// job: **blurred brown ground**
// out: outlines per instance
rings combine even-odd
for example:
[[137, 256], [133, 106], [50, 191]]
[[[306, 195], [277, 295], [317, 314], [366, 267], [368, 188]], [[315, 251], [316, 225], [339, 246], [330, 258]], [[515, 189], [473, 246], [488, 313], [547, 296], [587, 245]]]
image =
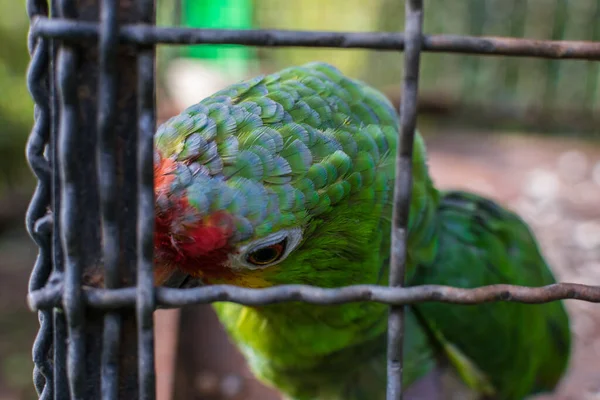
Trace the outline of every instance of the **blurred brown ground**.
[[[504, 135], [476, 132], [468, 134], [426, 128], [425, 133], [429, 151], [431, 171], [437, 185], [443, 188], [462, 188], [479, 192], [509, 205], [531, 224], [558, 278], [563, 281], [600, 284], [600, 145], [575, 140], [508, 134]], [[229, 343], [209, 306], [184, 308], [181, 316], [176, 369], [168, 367], [173, 361], [177, 321], [164, 321], [164, 313], [157, 318], [162, 332], [159, 337], [172, 338], [158, 343], [157, 365], [159, 380], [176, 383], [173, 399], [220, 399], [275, 400], [277, 396], [253, 380], [238, 352]], [[0, 400], [22, 400], [36, 398], [31, 383], [31, 346], [37, 327], [37, 318], [26, 309], [25, 298], [28, 275], [35, 258], [36, 250], [19, 221], [18, 225], [4, 231], [0, 239]], [[569, 372], [553, 397], [544, 395], [543, 399], [600, 400], [600, 305], [570, 300], [566, 305], [571, 315], [575, 344]]]

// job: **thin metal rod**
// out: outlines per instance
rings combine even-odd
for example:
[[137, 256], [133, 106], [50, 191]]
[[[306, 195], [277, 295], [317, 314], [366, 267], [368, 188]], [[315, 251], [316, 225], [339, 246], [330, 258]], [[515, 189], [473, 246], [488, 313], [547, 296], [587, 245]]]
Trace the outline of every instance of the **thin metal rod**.
[[[416, 125], [421, 43], [422, 38], [423, 6], [422, 0], [406, 0], [405, 25], [406, 44], [404, 55], [404, 72], [402, 92], [402, 101], [400, 105], [400, 136], [397, 143], [395, 167], [396, 172], [393, 201], [389, 283], [390, 287], [400, 287], [404, 286], [408, 230], [408, 224], [411, 201], [412, 177], [412, 160], [414, 136]], [[387, 400], [401, 400], [403, 396], [402, 373], [403, 368], [404, 306], [392, 306], [389, 311], [388, 322], [387, 367]]]
[[[50, 74], [49, 78], [50, 88], [50, 113], [51, 117], [49, 159], [52, 169], [51, 212], [45, 216], [52, 221], [49, 225], [52, 229], [52, 259], [53, 269], [50, 281], [62, 281], [64, 277], [64, 256], [61, 241], [59, 218], [56, 218], [56, 210], [60, 210], [60, 172], [57, 166], [58, 150], [59, 111], [60, 107], [55, 71], [56, 71], [58, 50], [60, 45], [58, 41], [50, 40]], [[62, 308], [57, 307], [52, 310], [53, 316], [53, 349], [54, 399], [69, 400], [69, 383], [67, 369], [67, 344], [68, 330], [65, 312]], [[59, 15], [57, 2], [52, 0], [50, 15]]]
[[[41, 229], [39, 222], [45, 217], [47, 208], [50, 204], [51, 186], [51, 172], [49, 160], [44, 156], [50, 135], [49, 60], [49, 39], [36, 37], [31, 28], [27, 39], [31, 60], [27, 73], [27, 82], [30, 93], [35, 103], [34, 110], [34, 123], [27, 143], [26, 154], [28, 162], [38, 181], [25, 217], [27, 230], [39, 249], [37, 258], [31, 274], [29, 285], [29, 292], [41, 289], [46, 283], [52, 270], [51, 255], [51, 229]], [[53, 370], [50, 360], [50, 355], [52, 344], [53, 323], [51, 310], [43, 310], [38, 313], [40, 327], [32, 347], [32, 356], [34, 364], [33, 379], [36, 391], [40, 399], [47, 400], [53, 398]], [[31, 21], [39, 15], [48, 15], [47, 2], [35, 0], [28, 0], [27, 5], [27, 12]]]
[[[403, 50], [405, 45], [405, 35], [400, 32], [334, 32], [267, 30], [235, 30], [158, 27], [140, 24], [122, 25], [119, 36], [121, 41], [140, 45], [165, 44], [181, 45], [202, 44], [235, 44], [274, 47], [317, 47], [340, 48], [359, 48], [379, 50]], [[600, 43], [587, 41], [559, 41], [496, 37], [478, 37], [454, 35], [423, 35], [422, 51], [471, 54], [512, 56], [561, 59], [600, 60]], [[32, 23], [32, 31], [35, 35], [65, 40], [78, 41], [97, 40], [99, 29], [97, 25], [93, 23], [60, 19], [50, 19], [38, 16]]]
[[69, 394], [69, 383], [66, 365], [66, 357], [68, 350], [67, 340], [65, 340], [68, 336], [68, 329], [64, 310], [57, 307], [53, 311], [53, 320], [54, 324], [53, 328], [54, 358], [53, 370], [54, 374], [54, 387], [55, 399], [67, 400], [70, 399]]
[[[85, 328], [84, 305], [81, 293], [81, 281], [83, 269], [82, 257], [84, 248], [79, 230], [79, 218], [81, 210], [78, 195], [82, 189], [78, 184], [77, 173], [78, 169], [77, 158], [72, 155], [79, 151], [78, 126], [77, 68], [77, 58], [75, 50], [65, 43], [58, 51], [57, 70], [58, 92], [61, 114], [58, 136], [58, 158], [61, 193], [60, 217], [61, 239], [65, 260], [65, 289], [62, 301], [66, 316], [69, 335], [67, 351], [67, 370], [71, 399], [76, 400], [84, 400], [85, 371], [81, 366], [85, 365]], [[59, 4], [59, 11], [63, 17], [74, 17], [76, 13], [73, 0], [61, 0]]]
[[[600, 304], [600, 287], [571, 283], [560, 283], [541, 287], [529, 287], [499, 284], [467, 289], [440, 285], [423, 285], [399, 288], [373, 285], [354, 285], [341, 288], [328, 289], [305, 285], [282, 285], [275, 287], [260, 289], [251, 289], [228, 285], [217, 285], [183, 289], [160, 287], [156, 288], [156, 303], [159, 307], [170, 308], [224, 301], [253, 306], [297, 301], [327, 305], [356, 301], [372, 301], [392, 305], [404, 305], [430, 301], [469, 305], [490, 302], [502, 301], [537, 304], [566, 299], [574, 299]], [[87, 306], [97, 309], [104, 310], [136, 307], [137, 289], [133, 287], [112, 290], [85, 288], [83, 292], [83, 298]], [[62, 284], [56, 284], [31, 292], [28, 297], [29, 308], [37, 310], [60, 306], [61, 302]]]
[[[137, 61], [138, 87], [138, 126], [137, 175], [138, 193], [137, 216], [137, 284], [136, 307], [138, 338], [138, 361], [139, 395], [142, 400], [154, 400], [156, 396], [156, 386], [154, 348], [154, 333], [153, 314], [155, 307], [153, 248], [154, 222], [154, 191], [153, 182], [154, 178], [153, 159], [154, 155], [153, 138], [155, 130], [155, 93], [154, 86], [155, 52], [153, 45], [140, 50]], [[155, 17], [153, 0], [138, 0], [138, 12], [140, 20], [146, 23], [153, 23]]]
[[[118, 216], [118, 197], [116, 135], [115, 127], [117, 106], [118, 75], [117, 60], [118, 36], [118, 25], [117, 0], [101, 0], [100, 23], [98, 98], [97, 121], [97, 132], [98, 138], [96, 156], [100, 203], [105, 287], [110, 289], [119, 287], [120, 275], [119, 271], [120, 235]], [[115, 311], [105, 314], [101, 362], [101, 396], [103, 400], [117, 399], [119, 383], [119, 352], [122, 323], [119, 312]]]

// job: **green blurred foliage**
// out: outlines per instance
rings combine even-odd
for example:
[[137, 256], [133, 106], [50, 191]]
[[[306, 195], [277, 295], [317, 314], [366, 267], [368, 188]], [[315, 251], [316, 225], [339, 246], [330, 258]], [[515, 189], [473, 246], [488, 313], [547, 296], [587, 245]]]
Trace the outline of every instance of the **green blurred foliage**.
[[20, 2], [2, 1], [0, 5], [0, 196], [7, 196], [7, 190], [19, 185], [28, 184], [32, 182], [31, 174], [27, 171], [24, 153], [24, 148], [33, 119], [33, 103], [27, 89], [26, 82], [26, 72], [29, 59], [27, 47], [27, 40], [28, 20], [25, 8]]
[[[366, 32], [379, 30], [378, 18], [381, 0], [372, 0], [367, 7], [365, 2], [361, 0], [340, 0], [318, 1], [314, 0], [281, 2], [277, 0], [255, 0], [255, 24], [257, 28], [264, 29], [337, 31], [347, 31]], [[262, 49], [261, 51], [261, 57], [265, 63], [266, 69], [273, 70], [317, 60], [327, 62], [335, 65], [346, 74], [359, 77], [367, 65], [370, 56], [376, 53], [357, 49], [342, 49], [294, 48]]]
[[29, 59], [27, 43], [28, 19], [23, 1], [1, 0], [0, 5], [0, 277], [0, 398], [25, 400], [37, 398], [31, 379], [33, 364], [31, 360], [31, 348], [37, 325], [37, 316], [28, 310], [25, 301], [27, 277], [35, 255], [34, 245], [26, 235], [23, 222], [23, 212], [33, 188], [34, 180], [33, 175], [28, 168], [25, 157], [25, 146], [33, 121], [33, 102], [26, 86], [26, 76]]
[[[600, 106], [600, 65], [595, 61], [573, 60], [554, 60], [526, 57], [487, 56], [424, 52], [421, 59], [420, 93], [422, 98], [436, 99], [442, 107], [450, 103], [465, 128], [500, 124], [499, 129], [533, 130], [571, 135], [579, 131], [600, 137], [597, 123]], [[550, 40], [600, 40], [600, 0], [466, 0], [458, 1], [430, 0], [425, 3], [424, 30], [426, 34], [519, 37]], [[252, 27], [259, 29], [373, 32], [377, 31], [404, 31], [404, 2], [395, 0], [287, 0], [252, 0], [253, 10]], [[318, 60], [334, 64], [346, 74], [363, 80], [379, 88], [400, 93], [403, 60], [401, 52], [314, 48], [263, 48], [258, 49], [247, 74], [268, 73], [292, 65]], [[171, 18], [166, 25], [183, 25], [192, 17], [185, 15], [187, 8], [177, 6], [180, 0], [162, 0], [158, 2]], [[493, 124], [486, 118], [473, 122], [469, 114], [482, 109], [496, 118]], [[173, 58], [193, 54], [193, 49], [200, 50], [205, 46], [201, 45], [168, 54]], [[221, 20], [217, 18], [211, 23], [197, 23], [195, 27], [212, 27]], [[234, 64], [234, 59], [224, 54], [224, 64]], [[209, 0], [188, 0], [196, 5]], [[164, 52], [163, 67], [169, 59]], [[229, 2], [223, 2], [219, 7], [226, 8]]]
[[[459, 54], [423, 53], [421, 65], [421, 91], [425, 93], [442, 93], [457, 99], [465, 104], [502, 103], [524, 108], [543, 105], [549, 108], [597, 110], [600, 105], [599, 66], [597, 62], [573, 60], [553, 60], [506, 57], [487, 57]], [[523, 37], [534, 39], [571, 40], [600, 40], [600, 0], [473, 0], [453, 1], [431, 0], [425, 3], [424, 31], [428, 34]], [[371, 0], [368, 5], [362, 0], [295, 0], [284, 2], [277, 0], [254, 0], [256, 28], [273, 29], [344, 31], [402, 31], [404, 27], [404, 2], [395, 0]], [[267, 61], [269, 70], [314, 60], [331, 62], [348, 74], [359, 77], [379, 87], [398, 83], [402, 75], [402, 57], [401, 53], [352, 50], [287, 48], [262, 50], [263, 59]]]

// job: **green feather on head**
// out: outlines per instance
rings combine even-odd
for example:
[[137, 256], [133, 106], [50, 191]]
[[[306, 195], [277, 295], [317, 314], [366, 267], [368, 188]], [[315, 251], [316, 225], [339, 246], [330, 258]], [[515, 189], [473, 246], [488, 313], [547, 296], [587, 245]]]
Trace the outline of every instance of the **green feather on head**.
[[[176, 173], [191, 177], [185, 181], [194, 190], [183, 190], [181, 179], [167, 180], [170, 185], [157, 189], [169, 194], [170, 202], [158, 203], [158, 215], [174, 221], [173, 213], [190, 214], [188, 218], [200, 224], [214, 212], [220, 212], [231, 220], [220, 241], [234, 247], [285, 228], [303, 226], [313, 219], [330, 212], [333, 206], [344, 201], [360, 201], [363, 197], [360, 192], [373, 186], [376, 174], [393, 175], [389, 159], [397, 137], [384, 134], [382, 129], [395, 130], [398, 123], [394, 110], [385, 97], [346, 77], [333, 67], [322, 63], [313, 63], [301, 67], [289, 68], [269, 77], [259, 77], [226, 88], [192, 106], [160, 127], [156, 134], [156, 150], [159, 158], [158, 169], [164, 164], [176, 163]], [[194, 236], [188, 231], [197, 227], [170, 225], [167, 230], [176, 230], [178, 235]], [[210, 202], [208, 215], [203, 207], [181, 207], [182, 200], [192, 205]], [[200, 188], [207, 179], [211, 181], [204, 192]], [[208, 245], [207, 253], [221, 251]], [[244, 227], [241, 231], [230, 229], [230, 225]], [[237, 201], [222, 201], [222, 195]], [[200, 269], [196, 275], [206, 278]]]

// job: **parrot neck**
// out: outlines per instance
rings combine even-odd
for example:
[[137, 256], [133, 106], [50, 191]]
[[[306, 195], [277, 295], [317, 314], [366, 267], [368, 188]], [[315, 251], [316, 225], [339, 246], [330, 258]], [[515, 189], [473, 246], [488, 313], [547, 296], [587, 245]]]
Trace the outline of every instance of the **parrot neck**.
[[[371, 373], [370, 368], [364, 370], [367, 364], [384, 365], [386, 343], [385, 338], [387, 307], [377, 303], [359, 303], [325, 306], [297, 303], [278, 304], [258, 307], [251, 307], [230, 303], [214, 303], [217, 315], [245, 357], [253, 373], [263, 382], [273, 385], [293, 399], [325, 399], [340, 400], [345, 398], [340, 392], [343, 386], [347, 385], [351, 377], [359, 378], [357, 374]], [[385, 387], [382, 380], [376, 387]]]

